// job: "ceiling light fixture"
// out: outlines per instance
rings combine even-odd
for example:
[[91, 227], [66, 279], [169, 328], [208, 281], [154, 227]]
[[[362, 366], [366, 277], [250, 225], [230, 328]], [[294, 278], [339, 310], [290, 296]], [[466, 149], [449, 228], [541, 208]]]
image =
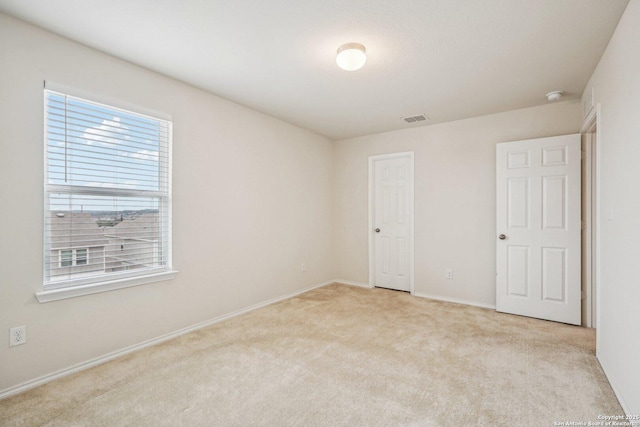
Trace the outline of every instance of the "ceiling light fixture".
[[356, 43], [347, 43], [339, 47], [337, 51], [336, 62], [339, 67], [347, 71], [352, 71], [360, 69], [366, 63], [366, 49], [362, 44]]
[[562, 91], [553, 91], [546, 94], [547, 99], [550, 101], [558, 101], [563, 96], [564, 92]]

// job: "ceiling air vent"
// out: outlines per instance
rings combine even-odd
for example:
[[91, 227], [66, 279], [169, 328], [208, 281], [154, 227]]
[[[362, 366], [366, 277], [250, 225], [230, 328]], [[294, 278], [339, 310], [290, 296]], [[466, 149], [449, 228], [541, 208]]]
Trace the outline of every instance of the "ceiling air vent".
[[408, 123], [412, 123], [424, 121], [428, 120], [428, 117], [427, 117], [423, 114], [419, 115], [407, 117], [404, 117], [403, 120]]

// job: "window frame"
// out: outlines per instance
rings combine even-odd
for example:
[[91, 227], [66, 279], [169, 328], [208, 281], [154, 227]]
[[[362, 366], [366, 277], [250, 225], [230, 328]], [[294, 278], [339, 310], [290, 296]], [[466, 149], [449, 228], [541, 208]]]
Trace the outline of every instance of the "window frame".
[[[46, 302], [166, 280], [174, 279], [177, 273], [172, 266], [172, 150], [173, 122], [171, 116], [121, 101], [90, 93], [50, 82], [45, 82], [43, 93], [43, 108], [44, 112], [43, 129], [44, 153], [44, 192], [43, 273], [42, 290], [35, 294], [39, 302]], [[48, 115], [47, 96], [50, 92], [88, 102], [112, 110], [142, 116], [158, 121], [165, 121], [167, 135], [166, 142], [159, 142], [166, 150], [167, 171], [158, 175], [158, 191], [122, 189], [53, 184], [49, 184], [48, 129]], [[47, 216], [50, 212], [49, 199], [52, 194], [71, 194], [114, 197], [125, 196], [155, 198], [162, 207], [162, 225], [167, 229], [163, 234], [163, 245], [166, 261], [165, 265], [158, 267], [152, 267], [107, 274], [102, 274], [78, 279], [62, 280], [57, 284], [49, 280], [49, 265], [45, 259], [51, 254], [50, 231], [47, 224]], [[60, 267], [62, 263], [62, 251], [72, 249], [71, 265], [63, 268], [89, 265], [90, 253], [88, 246], [79, 248], [85, 250], [84, 263], [77, 265], [78, 257], [77, 248], [62, 248], [58, 250]]]

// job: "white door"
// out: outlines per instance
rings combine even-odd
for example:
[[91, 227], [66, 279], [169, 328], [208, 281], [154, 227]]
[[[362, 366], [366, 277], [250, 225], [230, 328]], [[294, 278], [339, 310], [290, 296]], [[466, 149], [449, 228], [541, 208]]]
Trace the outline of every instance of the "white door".
[[370, 178], [373, 188], [371, 192], [373, 212], [370, 232], [373, 239], [372, 269], [374, 286], [412, 292], [413, 257], [413, 153], [399, 153], [391, 155], [375, 156], [370, 158]]
[[581, 324], [581, 169], [580, 134], [497, 144], [497, 311], [574, 324]]

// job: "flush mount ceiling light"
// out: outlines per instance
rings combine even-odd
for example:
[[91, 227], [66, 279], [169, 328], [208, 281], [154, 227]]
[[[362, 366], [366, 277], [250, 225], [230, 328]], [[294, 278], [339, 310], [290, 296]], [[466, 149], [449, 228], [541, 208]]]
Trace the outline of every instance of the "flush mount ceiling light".
[[558, 101], [563, 96], [564, 92], [562, 91], [553, 91], [546, 94], [547, 99], [550, 101]]
[[356, 43], [348, 43], [338, 47], [336, 61], [337, 65], [344, 70], [349, 71], [359, 70], [366, 62], [366, 49], [362, 44]]

